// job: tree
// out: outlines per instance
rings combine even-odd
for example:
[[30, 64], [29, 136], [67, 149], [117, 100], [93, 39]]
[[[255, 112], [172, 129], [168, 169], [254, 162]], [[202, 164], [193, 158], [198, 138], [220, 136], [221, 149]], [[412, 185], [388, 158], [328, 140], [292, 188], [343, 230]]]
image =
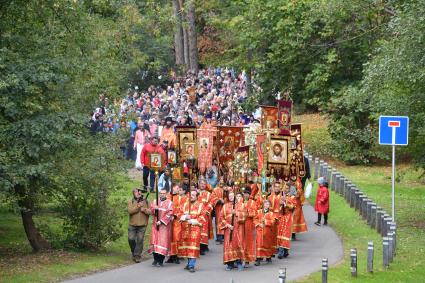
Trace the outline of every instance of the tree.
[[189, 68], [193, 73], [197, 74], [199, 69], [198, 56], [197, 40], [197, 36], [195, 18], [196, 17], [195, 12], [195, 4], [193, 0], [188, 0], [187, 4], [186, 4], [188, 8], [187, 16], [188, 24], [188, 32], [187, 36], [188, 36], [189, 58]]
[[[139, 49], [137, 44], [142, 40], [139, 32], [143, 24], [138, 8], [129, 1], [106, 1], [86, 2], [58, 0], [25, 1], [8, 1], [0, 10], [0, 192], [19, 208], [27, 237], [35, 252], [50, 246], [38, 229], [33, 217], [44, 203], [50, 201], [68, 209], [61, 212], [65, 223], [64, 229], [68, 239], [74, 241], [74, 246], [96, 248], [117, 237], [117, 219], [113, 205], [108, 199], [109, 193], [118, 187], [113, 172], [119, 172], [124, 168], [115, 161], [119, 150], [111, 137], [102, 135], [91, 137], [87, 125], [89, 114], [96, 105], [99, 94], [105, 94], [112, 99], [121, 95], [127, 87], [129, 75], [148, 65], [148, 56]], [[86, 214], [99, 211], [102, 206], [102, 213], [91, 216]]]
[[185, 63], [184, 52], [183, 32], [182, 19], [182, 10], [180, 6], [180, 1], [178, 0], [173, 0], [174, 13], [175, 21], [175, 33], [174, 37], [175, 55], [176, 65], [182, 65]]

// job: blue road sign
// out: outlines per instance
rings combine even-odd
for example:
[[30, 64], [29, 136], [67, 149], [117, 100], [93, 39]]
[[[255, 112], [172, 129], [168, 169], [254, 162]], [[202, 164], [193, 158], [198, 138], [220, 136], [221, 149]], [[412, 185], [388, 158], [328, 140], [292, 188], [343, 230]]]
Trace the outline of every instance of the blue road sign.
[[384, 145], [408, 145], [408, 132], [409, 118], [406, 116], [379, 116], [379, 144]]

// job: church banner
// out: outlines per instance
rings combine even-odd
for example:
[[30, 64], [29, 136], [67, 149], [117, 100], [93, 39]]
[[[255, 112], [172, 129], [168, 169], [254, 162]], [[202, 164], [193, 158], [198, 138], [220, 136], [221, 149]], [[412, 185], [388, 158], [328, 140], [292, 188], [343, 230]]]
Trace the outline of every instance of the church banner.
[[264, 165], [264, 151], [265, 139], [265, 135], [263, 134], [259, 134], [256, 138], [256, 150], [258, 161], [258, 166], [257, 171], [260, 175]]
[[176, 129], [177, 134], [178, 154], [179, 162], [183, 163], [186, 160], [191, 158], [195, 158], [195, 160], [197, 156], [196, 127], [190, 126], [177, 126]]
[[229, 166], [234, 159], [235, 155], [235, 151], [238, 149], [241, 142], [242, 134], [243, 127], [227, 126], [218, 126], [218, 135], [217, 140], [218, 154], [218, 158], [219, 166], [224, 169], [229, 169]]
[[278, 128], [278, 122], [277, 124], [278, 118], [278, 107], [272, 106], [261, 106], [262, 110], [261, 124], [263, 128], [263, 129], [268, 128]]
[[206, 169], [208, 169], [212, 167], [213, 145], [213, 139], [216, 132], [216, 130], [211, 128], [212, 129], [206, 128], [199, 128], [197, 131], [198, 153], [198, 166], [200, 170], [201, 173], [204, 173]]
[[279, 100], [278, 103], [278, 117], [280, 134], [283, 135], [290, 135], [291, 125], [292, 105], [292, 101], [284, 100]]
[[303, 152], [301, 124], [291, 124], [291, 138], [290, 145], [291, 153], [290, 170], [291, 178], [294, 182], [297, 178], [297, 176], [301, 177], [305, 176], [305, 168]]

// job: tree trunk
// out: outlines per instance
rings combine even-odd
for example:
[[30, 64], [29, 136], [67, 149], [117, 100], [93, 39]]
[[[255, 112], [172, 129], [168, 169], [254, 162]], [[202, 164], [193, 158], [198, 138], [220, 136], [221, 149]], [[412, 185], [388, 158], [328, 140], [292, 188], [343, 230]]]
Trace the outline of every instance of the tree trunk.
[[184, 64], [188, 67], [189, 65], [189, 47], [188, 34], [188, 30], [186, 20], [186, 16], [185, 5], [184, 0], [179, 0], [180, 7], [182, 12], [181, 15], [182, 22], [183, 42], [183, 46]]
[[32, 248], [36, 252], [50, 248], [50, 245], [43, 237], [38, 231], [35, 224], [33, 220], [33, 211], [34, 207], [33, 202], [30, 198], [26, 193], [24, 187], [20, 187], [15, 189], [19, 197], [18, 204], [20, 208], [22, 221], [27, 238]]
[[174, 38], [175, 44], [175, 57], [176, 65], [182, 65], [185, 63], [184, 60], [184, 51], [183, 34], [182, 21], [182, 17], [181, 15], [182, 11], [180, 5], [179, 0], [173, 0], [174, 12], [174, 13], [176, 20], [176, 26]]
[[188, 10], [187, 14], [188, 24], [188, 31], [189, 53], [189, 69], [196, 74], [197, 74], [199, 69], [198, 62], [197, 36], [196, 32], [195, 17], [195, 4], [193, 0], [191, 0], [188, 4]]
[[247, 97], [251, 96], [252, 94], [252, 68], [250, 67], [248, 67], [246, 71], [246, 79], [247, 77], [246, 84], [246, 91]]

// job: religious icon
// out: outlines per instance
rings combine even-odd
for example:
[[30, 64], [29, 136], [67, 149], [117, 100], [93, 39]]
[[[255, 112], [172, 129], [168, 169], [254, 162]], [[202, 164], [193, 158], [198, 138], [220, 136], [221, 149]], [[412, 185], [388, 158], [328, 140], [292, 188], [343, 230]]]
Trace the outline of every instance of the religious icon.
[[149, 157], [150, 163], [150, 168], [156, 170], [154, 169], [160, 170], [162, 169], [163, 163], [162, 159], [162, 155], [158, 153], [151, 153]]
[[167, 153], [168, 163], [172, 165], [176, 164], [176, 152], [171, 150], [170, 149]]
[[173, 168], [172, 173], [172, 179], [175, 181], [181, 180], [182, 179], [182, 175], [181, 168], [177, 167], [179, 168]]
[[291, 137], [291, 150], [293, 150], [297, 149], [297, 141], [296, 137]]
[[268, 163], [287, 164], [288, 162], [288, 140], [286, 139], [272, 139], [270, 149], [268, 153]]
[[186, 143], [184, 146], [185, 150], [185, 154], [189, 157], [190, 156], [194, 156], [194, 153], [195, 143]]
[[209, 139], [207, 138], [201, 138], [200, 141], [200, 149], [208, 149], [209, 141]]

